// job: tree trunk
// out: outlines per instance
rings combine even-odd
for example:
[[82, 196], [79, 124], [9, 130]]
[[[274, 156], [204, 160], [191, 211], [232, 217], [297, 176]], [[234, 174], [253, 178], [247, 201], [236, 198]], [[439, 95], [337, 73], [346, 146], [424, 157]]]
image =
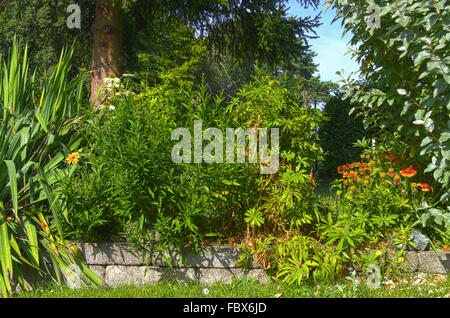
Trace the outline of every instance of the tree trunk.
[[104, 95], [102, 91], [97, 100], [94, 99], [104, 78], [111, 77], [120, 77], [123, 72], [124, 65], [123, 50], [123, 29], [121, 11], [121, 0], [96, 0], [96, 8], [94, 21], [92, 26], [93, 40], [93, 46], [91, 66], [91, 89], [90, 102], [94, 104], [94, 109], [98, 106]]

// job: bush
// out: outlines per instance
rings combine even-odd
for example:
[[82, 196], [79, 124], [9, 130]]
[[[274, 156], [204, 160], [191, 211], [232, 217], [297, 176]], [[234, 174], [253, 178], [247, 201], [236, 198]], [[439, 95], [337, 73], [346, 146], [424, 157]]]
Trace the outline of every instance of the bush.
[[187, 85], [180, 87], [165, 84], [152, 88], [139, 95], [119, 95], [105, 104], [100, 119], [96, 113], [85, 125], [86, 144], [82, 152], [84, 162], [61, 189], [67, 203], [69, 224], [67, 230], [73, 238], [88, 241], [109, 239], [104, 234], [121, 234], [133, 242], [137, 248], [145, 249], [149, 246], [155, 246], [161, 251], [187, 244], [196, 246], [207, 237], [221, 238], [226, 235], [230, 236], [246, 227], [242, 213], [255, 203], [258, 191], [256, 175], [260, 167], [256, 164], [196, 164], [174, 163], [170, 156], [175, 143], [171, 138], [172, 131], [179, 127], [191, 128], [195, 119], [201, 119], [204, 127], [216, 127], [220, 129], [227, 127], [227, 117], [223, 115], [223, 107], [219, 96], [215, 98], [206, 93], [204, 86]]
[[[95, 112], [83, 127], [86, 143], [81, 152], [80, 164], [74, 172], [61, 180], [61, 194], [67, 204], [69, 223], [65, 230], [74, 238], [88, 241], [109, 239], [104, 233], [120, 233], [134, 243], [135, 248], [149, 252], [162, 252], [188, 244], [195, 248], [206, 238], [224, 239], [242, 235], [247, 232], [248, 224], [257, 225], [262, 216], [267, 231], [277, 233], [311, 223], [314, 209], [313, 180], [310, 175], [310, 166], [321, 153], [315, 131], [323, 119], [319, 110], [300, 104], [301, 90], [288, 91], [283, 85], [260, 72], [253, 82], [245, 86], [226, 107], [220, 95], [212, 96], [207, 93], [204, 85], [174, 85], [169, 71], [165, 77], [167, 81], [138, 95], [117, 94], [102, 105], [100, 118]], [[185, 127], [192, 130], [195, 120], [202, 119], [202, 128], [213, 127], [223, 130], [228, 127], [243, 128], [267, 128], [280, 127], [280, 152], [281, 164], [278, 172], [271, 175], [260, 175], [262, 162], [252, 163], [174, 163], [170, 157], [175, 142], [170, 138], [175, 128]], [[156, 250], [148, 251], [150, 245]]]

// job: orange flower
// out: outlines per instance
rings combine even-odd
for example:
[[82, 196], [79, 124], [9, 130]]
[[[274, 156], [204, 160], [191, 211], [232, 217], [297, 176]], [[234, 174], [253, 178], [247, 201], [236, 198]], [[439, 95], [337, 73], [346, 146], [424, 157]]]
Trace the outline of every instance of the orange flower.
[[343, 166], [339, 166], [337, 170], [339, 174], [343, 174], [345, 172], [346, 168], [346, 167], [342, 165]]
[[414, 170], [412, 166], [409, 166], [408, 168], [401, 170], [400, 169], [400, 174], [405, 177], [408, 177], [409, 178], [417, 174], [417, 172], [418, 171]]
[[347, 164], [339, 166], [338, 168], [338, 172], [339, 174], [343, 174], [343, 173], [351, 168], [351, 165], [347, 163]]
[[351, 171], [350, 173], [344, 173], [343, 177], [346, 178], [356, 178], [357, 176], [357, 174], [356, 173]]
[[80, 156], [78, 152], [74, 152], [70, 154], [65, 158], [67, 159], [65, 159], [68, 164], [76, 164], [74, 165], [78, 164], [78, 162], [80, 158]]
[[418, 186], [420, 186], [422, 191], [425, 192], [429, 192], [430, 190], [433, 191], [433, 186], [432, 188], [429, 184], [425, 183], [417, 183]]
[[387, 174], [392, 177], [395, 176], [395, 172], [394, 168], [389, 168]]

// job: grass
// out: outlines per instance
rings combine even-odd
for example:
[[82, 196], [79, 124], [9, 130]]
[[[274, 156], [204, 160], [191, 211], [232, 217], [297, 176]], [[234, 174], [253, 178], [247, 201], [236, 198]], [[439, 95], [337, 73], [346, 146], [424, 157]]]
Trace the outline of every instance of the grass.
[[329, 285], [317, 285], [305, 284], [297, 287], [276, 283], [272, 283], [265, 285], [250, 279], [233, 280], [232, 284], [218, 283], [208, 286], [190, 283], [178, 283], [173, 281], [149, 285], [134, 286], [128, 285], [113, 287], [103, 287], [72, 289], [66, 287], [50, 286], [29, 292], [22, 292], [14, 296], [18, 298], [275, 298], [386, 298], [437, 298], [450, 296], [448, 275], [430, 275], [418, 274], [423, 276], [412, 275], [403, 277], [399, 282], [389, 282], [376, 289], [371, 289], [362, 281], [357, 286], [349, 281], [335, 282]]

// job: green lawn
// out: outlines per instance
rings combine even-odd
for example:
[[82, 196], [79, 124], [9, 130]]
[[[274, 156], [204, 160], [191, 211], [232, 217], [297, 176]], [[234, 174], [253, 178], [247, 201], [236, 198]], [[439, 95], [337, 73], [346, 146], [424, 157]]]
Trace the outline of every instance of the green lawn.
[[120, 286], [112, 288], [99, 287], [93, 288], [69, 289], [65, 287], [52, 286], [29, 292], [18, 293], [15, 297], [22, 298], [272, 298], [276, 297], [287, 298], [349, 298], [353, 297], [362, 298], [382, 298], [386, 297], [393, 298], [422, 298], [449, 297], [449, 283], [448, 276], [438, 275], [429, 275], [425, 277], [414, 275], [404, 277], [401, 281], [390, 284], [383, 284], [377, 289], [369, 289], [363, 281], [357, 287], [349, 281], [336, 282], [328, 286], [322, 285], [312, 285], [306, 284], [300, 287], [291, 287], [276, 283], [264, 285], [254, 281], [245, 279], [235, 280], [230, 284], [219, 283], [209, 286], [197, 284], [187, 284], [172, 282], [161, 283], [154, 285], [130, 286]]

